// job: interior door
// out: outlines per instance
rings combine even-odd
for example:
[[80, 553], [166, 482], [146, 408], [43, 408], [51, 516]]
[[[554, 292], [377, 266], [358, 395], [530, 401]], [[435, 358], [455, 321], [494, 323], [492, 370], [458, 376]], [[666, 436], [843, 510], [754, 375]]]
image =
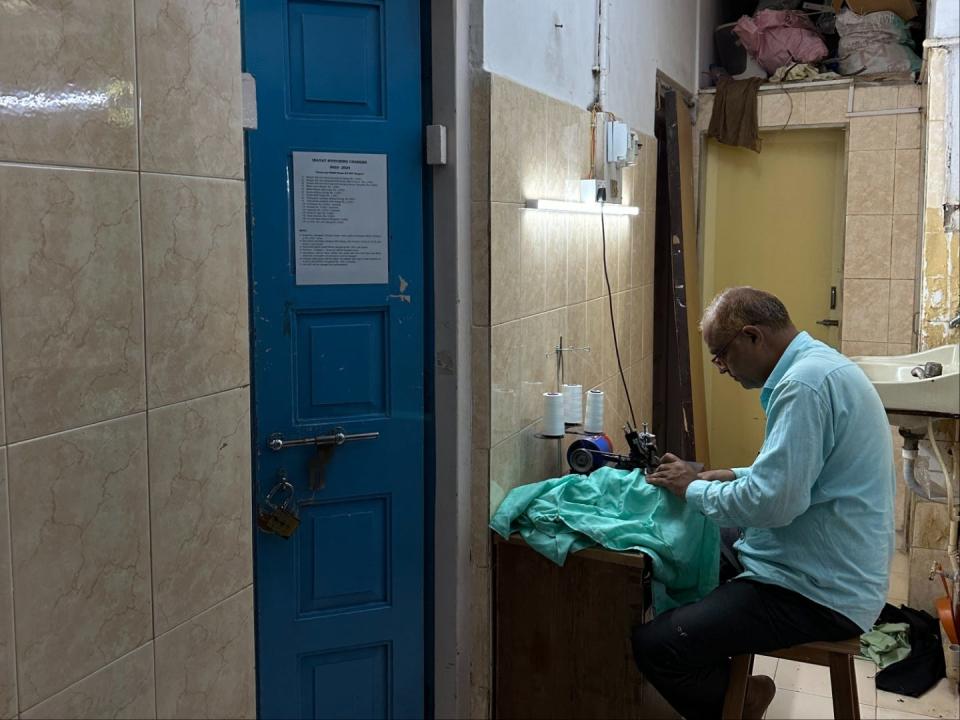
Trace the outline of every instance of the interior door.
[[[764, 132], [762, 153], [706, 141], [701, 225], [703, 242], [705, 302], [727, 287], [747, 284], [774, 293], [784, 302], [796, 326], [839, 350], [840, 332], [845, 184], [845, 134], [842, 128]], [[720, 377], [710, 363], [704, 361], [712, 467], [734, 467], [751, 465], [762, 444], [765, 419], [759, 403], [759, 391], [746, 391], [727, 377]]]
[[257, 530], [255, 548], [259, 710], [263, 718], [352, 718], [419, 717], [424, 714], [424, 316], [427, 288], [424, 281], [424, 199], [420, 0], [242, 0], [244, 68], [256, 78], [258, 126], [247, 138], [251, 255], [256, 499], [262, 505], [273, 488], [275, 505], [283, 505], [286, 479], [295, 494], [286, 509], [299, 513], [300, 525], [289, 539]]

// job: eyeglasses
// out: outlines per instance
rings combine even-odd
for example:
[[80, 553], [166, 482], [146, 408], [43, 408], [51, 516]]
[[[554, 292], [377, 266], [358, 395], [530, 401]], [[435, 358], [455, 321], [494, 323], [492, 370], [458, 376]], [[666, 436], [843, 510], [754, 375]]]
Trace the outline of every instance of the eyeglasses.
[[724, 358], [729, 348], [736, 339], [742, 332], [744, 328], [741, 328], [721, 349], [712, 355], [711, 362], [722, 371], [726, 369], [726, 366]]

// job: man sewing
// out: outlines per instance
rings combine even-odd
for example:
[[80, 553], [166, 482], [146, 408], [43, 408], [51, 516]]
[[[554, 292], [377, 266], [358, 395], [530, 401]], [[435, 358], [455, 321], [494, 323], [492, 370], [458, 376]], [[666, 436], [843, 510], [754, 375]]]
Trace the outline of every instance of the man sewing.
[[[701, 322], [701, 332], [718, 370], [748, 389], [762, 388], [760, 400], [766, 415], [765, 442], [751, 467], [699, 472], [669, 453], [646, 481], [678, 495], [724, 528], [740, 528], [734, 550], [742, 571], [699, 602], [669, 611], [634, 629], [633, 646], [637, 664], [656, 689], [686, 718], [720, 718], [732, 655], [767, 652], [807, 642], [849, 639], [872, 627], [885, 602], [893, 543], [893, 502], [895, 482], [890, 433], [884, 409], [870, 382], [857, 366], [835, 350], [796, 329], [781, 301], [769, 293], [746, 287], [726, 289], [708, 305]], [[756, 675], [748, 680], [744, 717], [761, 717], [777, 691], [771, 678]]]

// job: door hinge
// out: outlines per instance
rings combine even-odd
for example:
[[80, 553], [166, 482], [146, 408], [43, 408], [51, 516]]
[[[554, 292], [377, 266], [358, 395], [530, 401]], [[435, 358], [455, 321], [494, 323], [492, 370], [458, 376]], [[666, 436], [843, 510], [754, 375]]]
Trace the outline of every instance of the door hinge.
[[257, 129], [257, 113], [256, 80], [252, 74], [245, 72], [241, 75], [242, 117], [242, 128], [253, 130]]
[[434, 124], [426, 126], [426, 161], [427, 165], [447, 165], [447, 126]]

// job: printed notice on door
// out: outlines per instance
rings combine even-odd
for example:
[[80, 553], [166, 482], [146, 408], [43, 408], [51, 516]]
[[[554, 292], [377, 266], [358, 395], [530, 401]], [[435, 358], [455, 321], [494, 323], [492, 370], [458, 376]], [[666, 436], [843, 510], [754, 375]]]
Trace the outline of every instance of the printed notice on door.
[[388, 280], [388, 249], [387, 156], [383, 154], [293, 152], [294, 203], [294, 232], [296, 260], [296, 281], [298, 285], [364, 284], [386, 284]]

